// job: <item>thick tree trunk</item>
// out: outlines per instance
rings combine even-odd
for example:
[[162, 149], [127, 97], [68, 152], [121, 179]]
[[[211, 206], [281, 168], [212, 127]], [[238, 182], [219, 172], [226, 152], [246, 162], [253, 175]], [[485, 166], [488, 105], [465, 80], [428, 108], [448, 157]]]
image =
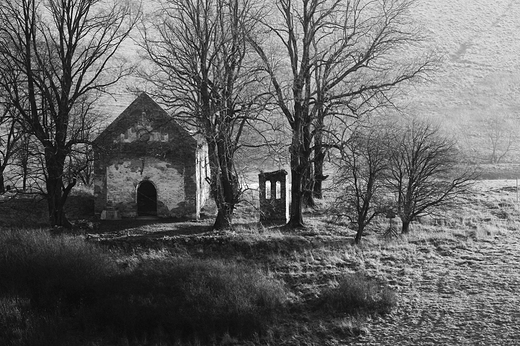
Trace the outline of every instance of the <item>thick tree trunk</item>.
[[213, 227], [214, 231], [231, 227], [233, 214], [238, 198], [239, 182], [234, 172], [234, 164], [232, 159], [226, 155], [231, 151], [224, 137], [219, 140], [208, 140], [208, 146], [211, 176], [211, 192], [217, 207], [217, 215]]
[[290, 218], [287, 224], [287, 227], [295, 229], [304, 227], [303, 218], [303, 207], [302, 180], [303, 172], [301, 172], [299, 167], [291, 168], [291, 195], [290, 214]]
[[402, 234], [408, 234], [410, 230], [410, 221], [406, 220], [402, 220]]
[[296, 130], [293, 134], [292, 144], [290, 150], [291, 162], [290, 160], [291, 170], [291, 195], [290, 214], [290, 218], [286, 226], [295, 229], [304, 227], [303, 218], [303, 187], [305, 171], [306, 171], [305, 166], [306, 158], [304, 157], [302, 148], [303, 144], [300, 139], [300, 131]]
[[48, 177], [46, 182], [47, 192], [47, 197], [49, 217], [49, 222], [52, 227], [59, 226], [69, 228], [73, 226], [66, 217], [64, 207], [69, 194], [76, 181], [70, 184], [63, 190], [63, 184], [60, 177]]
[[27, 184], [28, 172], [28, 164], [24, 164], [22, 167], [22, 191], [24, 191], [24, 193], [27, 189]]
[[314, 199], [313, 193], [314, 187], [314, 175], [313, 166], [311, 163], [311, 156], [313, 151], [312, 147], [312, 137], [310, 125], [309, 126], [310, 122], [307, 118], [307, 121], [304, 121], [301, 131], [303, 135], [299, 150], [300, 154], [300, 163], [304, 172], [302, 176], [302, 186], [303, 206], [312, 208], [316, 206]]
[[355, 244], [359, 244], [361, 241], [364, 229], [360, 226], [359, 226], [357, 231], [356, 234], [354, 241]]
[[315, 145], [314, 171], [314, 179], [313, 194], [314, 198], [321, 199], [323, 198], [323, 181], [327, 178], [324, 174], [323, 168], [325, 159], [325, 153], [321, 144], [321, 143], [316, 142]]
[[3, 170], [0, 170], [0, 194], [4, 194], [6, 192], [5, 188], [5, 184]]
[[66, 217], [64, 207], [69, 194], [76, 183], [76, 179], [65, 187], [62, 180], [66, 155], [66, 150], [62, 148], [55, 149], [52, 145], [45, 148], [46, 154], [45, 165], [46, 163], [46, 183], [49, 218], [50, 227], [58, 226], [68, 228], [72, 227], [72, 225]]
[[221, 174], [218, 182], [216, 183], [219, 185], [216, 189], [215, 201], [217, 205], [217, 214], [213, 229], [216, 230], [225, 229], [230, 227], [232, 223], [232, 219], [236, 203], [237, 203], [238, 180], [234, 178], [234, 176], [225, 170]]
[[232, 223], [233, 209], [232, 207], [227, 205], [224, 203], [218, 203], [221, 205], [217, 207], [218, 210], [217, 215], [215, 221], [213, 225], [213, 230], [217, 230], [226, 229], [230, 227]]
[[314, 198], [314, 187], [315, 183], [313, 170], [312, 165], [308, 165], [308, 166], [305, 170], [305, 174], [304, 174], [302, 183], [303, 189], [303, 206], [311, 208], [315, 207], [316, 205]]
[[314, 168], [314, 175], [313, 196], [318, 199], [320, 199], [323, 197], [322, 190], [322, 183], [324, 179], [323, 170], [324, 163], [325, 159], [325, 150], [323, 144], [324, 115], [324, 111], [322, 107], [319, 108], [315, 131], [314, 142], [314, 160], [313, 164]]

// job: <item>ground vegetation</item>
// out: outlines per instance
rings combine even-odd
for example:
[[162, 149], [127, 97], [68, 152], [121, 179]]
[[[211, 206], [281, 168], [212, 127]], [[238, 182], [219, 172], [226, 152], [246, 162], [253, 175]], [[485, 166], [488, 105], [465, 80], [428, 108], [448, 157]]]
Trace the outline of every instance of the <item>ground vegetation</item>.
[[[385, 238], [386, 217], [376, 218], [366, 231], [362, 246], [352, 246], [356, 232], [325, 208], [306, 215], [311, 227], [298, 231], [275, 227], [262, 227], [256, 224], [254, 210], [242, 211], [241, 224], [224, 231], [208, 232], [207, 227], [212, 221], [179, 223], [157, 222], [140, 223], [106, 221], [96, 226], [81, 218], [88, 214], [81, 203], [68, 213], [78, 218], [76, 235], [43, 229], [3, 227], [1, 269], [5, 279], [0, 284], [0, 323], [8, 328], [0, 329], [2, 343], [17, 345], [39, 344], [70, 345], [182, 345], [215, 344], [285, 345], [352, 344], [394, 345], [482, 343], [493, 345], [514, 344], [519, 331], [515, 316], [516, 290], [520, 281], [514, 275], [519, 243], [516, 230], [520, 221], [514, 181], [480, 182], [465, 204], [439, 215], [424, 218], [414, 226], [414, 232], [394, 238]], [[171, 322], [183, 325], [183, 337], [167, 329]], [[182, 306], [175, 317], [164, 312]], [[18, 217], [25, 215], [27, 208], [18, 208]], [[3, 215], [8, 211], [6, 203], [0, 205]], [[185, 306], [175, 299], [182, 296]]]

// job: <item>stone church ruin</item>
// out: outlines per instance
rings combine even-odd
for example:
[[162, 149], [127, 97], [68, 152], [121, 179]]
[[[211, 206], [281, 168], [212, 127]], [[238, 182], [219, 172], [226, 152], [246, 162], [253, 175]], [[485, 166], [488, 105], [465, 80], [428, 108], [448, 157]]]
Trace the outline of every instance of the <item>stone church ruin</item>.
[[284, 169], [272, 172], [261, 172], [259, 175], [259, 193], [260, 215], [260, 222], [265, 225], [284, 224], [288, 222], [289, 218], [289, 202], [287, 190], [287, 173]]
[[94, 141], [94, 181], [95, 211], [97, 219], [111, 219], [145, 217], [182, 217], [199, 218], [201, 209], [209, 198], [209, 185], [206, 178], [210, 175], [207, 156], [207, 146], [203, 140], [191, 134], [176, 122], [155, 102], [147, 94], [143, 93], [130, 104]]

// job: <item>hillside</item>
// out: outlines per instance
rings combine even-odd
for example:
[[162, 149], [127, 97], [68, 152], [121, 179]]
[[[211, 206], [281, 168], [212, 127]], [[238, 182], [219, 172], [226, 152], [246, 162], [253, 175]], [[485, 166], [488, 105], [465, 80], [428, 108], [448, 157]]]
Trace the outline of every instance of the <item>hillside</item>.
[[[520, 48], [520, 41], [516, 39], [520, 26], [520, 2], [512, 0], [487, 1], [483, 0], [459, 1], [441, 0], [436, 1], [420, 0], [414, 13], [420, 25], [423, 26], [432, 43], [443, 58], [442, 68], [432, 78], [431, 83], [419, 86], [413, 100], [413, 106], [421, 114], [441, 120], [446, 126], [453, 129], [455, 134], [465, 148], [489, 155], [489, 137], [492, 131], [501, 129], [503, 138], [512, 130], [517, 137], [520, 133], [519, 119], [520, 99], [520, 57], [517, 52]], [[516, 146], [516, 152], [508, 158], [518, 161], [520, 157], [520, 146]], [[512, 116], [517, 120], [505, 120]]]
[[[432, 75], [429, 82], [418, 85], [406, 93], [407, 97], [402, 103], [408, 107], [408, 112], [433, 119], [443, 124], [458, 140], [462, 148], [473, 156], [478, 162], [484, 162], [491, 154], [490, 137], [494, 136], [498, 138], [498, 151], [502, 150], [507, 144], [504, 138], [520, 137], [520, 57], [517, 53], [520, 49], [520, 40], [515, 39], [520, 27], [520, 2], [513, 0], [498, 0], [494, 1], [482, 0], [418, 0], [412, 14], [428, 39], [428, 45], [442, 57], [442, 63], [438, 72]], [[106, 115], [107, 123], [115, 118], [135, 97], [127, 89], [146, 88], [135, 78], [130, 78], [118, 84], [114, 89], [113, 97], [108, 97], [100, 103], [100, 111]], [[126, 57], [140, 62], [139, 48], [129, 40], [122, 53]], [[520, 145], [515, 144], [504, 160], [517, 163], [520, 159]]]

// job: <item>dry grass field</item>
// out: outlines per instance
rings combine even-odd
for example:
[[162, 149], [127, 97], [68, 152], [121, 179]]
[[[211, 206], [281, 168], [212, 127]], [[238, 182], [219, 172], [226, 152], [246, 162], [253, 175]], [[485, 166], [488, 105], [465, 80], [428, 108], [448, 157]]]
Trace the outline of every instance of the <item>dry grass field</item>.
[[[415, 224], [410, 235], [389, 238], [384, 236], [389, 221], [381, 218], [369, 231], [360, 246], [352, 245], [354, 232], [346, 227], [344, 222], [327, 213], [326, 207], [306, 213], [307, 228], [297, 232], [275, 227], [263, 227], [257, 224], [253, 207], [244, 208], [234, 229], [216, 233], [207, 231], [211, 220], [196, 222], [104, 222], [93, 230], [85, 221], [75, 235], [59, 235], [30, 241], [49, 245], [34, 246], [65, 254], [48, 263], [59, 263], [57, 273], [47, 268], [50, 277], [85, 271], [93, 282], [81, 280], [68, 282], [43, 280], [38, 286], [39, 292], [58, 287], [73, 287], [81, 299], [64, 292], [56, 302], [53, 296], [24, 292], [22, 283], [12, 283], [17, 290], [7, 290], [9, 284], [0, 285], [0, 323], [12, 331], [0, 333], [0, 343], [8, 345], [37, 345], [39, 340], [51, 340], [54, 345], [489, 345], [516, 345], [520, 343], [519, 276], [520, 250], [520, 207], [515, 180], [480, 181], [469, 199], [456, 210], [449, 210]], [[14, 230], [2, 227], [4, 256], [0, 268], [5, 270], [5, 243], [7, 233], [48, 234], [45, 230]], [[204, 318], [190, 312], [188, 320], [173, 319], [168, 311], [204, 311]], [[103, 327], [91, 321], [88, 316], [98, 316], [104, 323]], [[187, 305], [179, 306], [174, 303], [180, 296]], [[73, 261], [68, 251], [81, 253]]]
[[[254, 202], [240, 207], [232, 230], [208, 232], [212, 220], [173, 222], [169, 220], [134, 220], [93, 222], [93, 198], [88, 192], [76, 193], [68, 200], [67, 213], [76, 226], [71, 232], [48, 230], [45, 201], [37, 198], [0, 199], [0, 346], [114, 346], [143, 345], [156, 346], [245, 345], [249, 346], [308, 345], [520, 345], [520, 202], [517, 164], [485, 166], [483, 180], [476, 184], [473, 193], [456, 207], [421, 219], [407, 236], [388, 236], [389, 221], [383, 217], [370, 226], [359, 246], [353, 245], [354, 230], [332, 213], [327, 202], [305, 213], [306, 228], [296, 231], [258, 225]], [[520, 27], [520, 0], [419, 0], [412, 14], [429, 39], [428, 43], [442, 58], [441, 68], [426, 81], [403, 93], [402, 105], [406, 112], [440, 122], [458, 139], [462, 151], [472, 151], [476, 162], [484, 162], [490, 155], [489, 139], [500, 120], [511, 121], [501, 135], [519, 138], [518, 111], [520, 107], [520, 42], [517, 38]], [[146, 89], [135, 77], [117, 85], [97, 109], [108, 124], [135, 98], [129, 90]], [[131, 43], [121, 53], [141, 62], [137, 46]], [[520, 147], [515, 143], [506, 162], [519, 162]]]

